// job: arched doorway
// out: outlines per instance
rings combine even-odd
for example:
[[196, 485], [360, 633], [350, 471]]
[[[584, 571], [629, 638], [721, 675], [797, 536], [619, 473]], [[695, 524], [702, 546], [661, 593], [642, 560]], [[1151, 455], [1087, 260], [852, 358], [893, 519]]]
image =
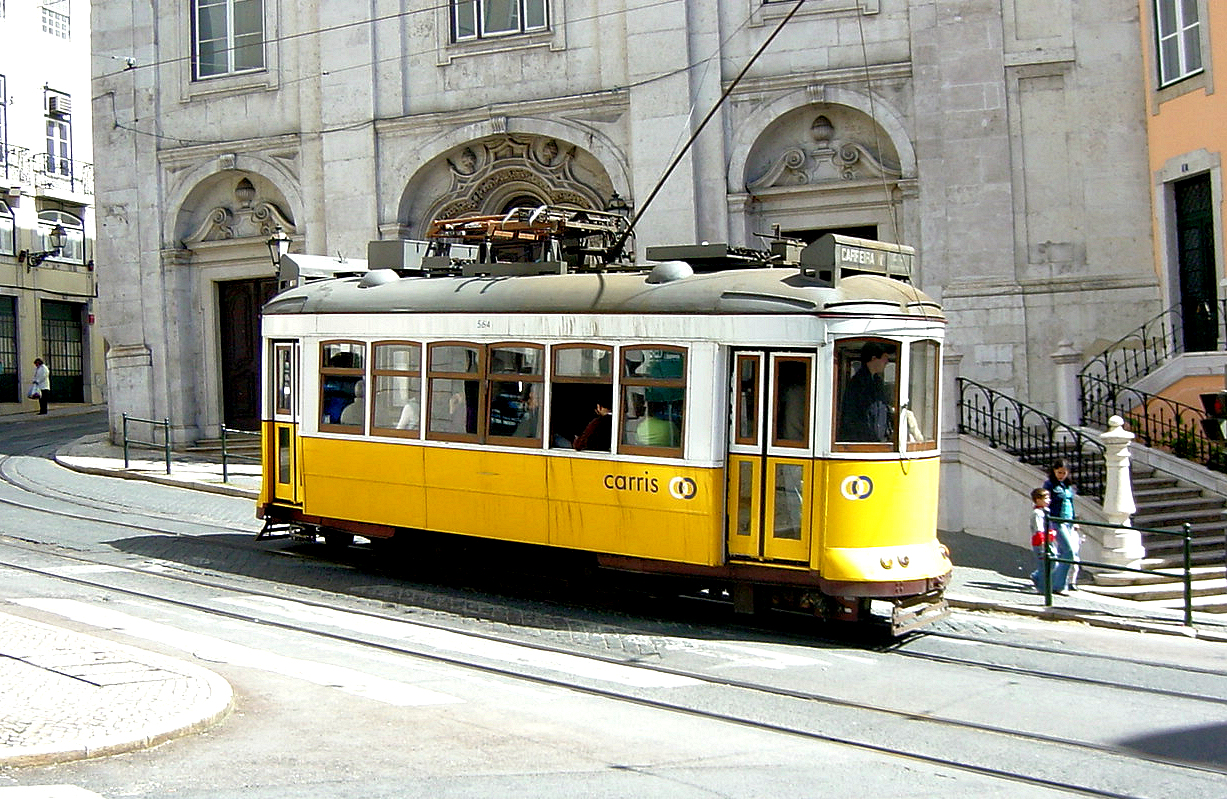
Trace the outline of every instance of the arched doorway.
[[260, 415], [260, 308], [277, 291], [276, 275], [266, 242], [278, 227], [295, 240], [297, 231], [285, 207], [285, 197], [271, 182], [259, 176], [238, 170], [227, 170], [202, 181], [187, 197], [176, 227], [187, 231], [181, 240], [191, 257], [180, 256], [176, 268], [188, 270], [191, 276], [186, 282], [199, 297], [199, 373], [188, 376], [199, 384], [202, 407], [196, 409], [199, 428], [213, 431], [218, 424], [234, 429], [258, 431]]

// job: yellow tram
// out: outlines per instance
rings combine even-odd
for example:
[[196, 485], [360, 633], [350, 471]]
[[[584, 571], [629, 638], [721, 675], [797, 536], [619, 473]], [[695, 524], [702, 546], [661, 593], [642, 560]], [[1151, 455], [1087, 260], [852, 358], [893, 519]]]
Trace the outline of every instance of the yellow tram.
[[606, 222], [597, 215], [558, 212], [550, 223], [540, 208], [534, 218], [471, 219], [435, 226], [433, 254], [415, 263], [301, 285], [280, 293], [264, 308], [264, 476], [259, 513], [269, 527], [345, 544], [354, 537], [408, 539], [424, 530], [588, 551], [608, 568], [685, 576], [729, 591], [739, 611], [769, 604], [807, 609], [831, 619], [864, 620], [887, 602], [897, 632], [944, 614], [942, 593], [952, 565], [937, 537], [940, 354], [945, 322], [940, 306], [908, 283], [909, 248], [830, 235], [806, 248], [784, 244], [762, 257], [716, 245], [648, 250], [660, 263], [640, 267], [595, 264], [585, 238]]

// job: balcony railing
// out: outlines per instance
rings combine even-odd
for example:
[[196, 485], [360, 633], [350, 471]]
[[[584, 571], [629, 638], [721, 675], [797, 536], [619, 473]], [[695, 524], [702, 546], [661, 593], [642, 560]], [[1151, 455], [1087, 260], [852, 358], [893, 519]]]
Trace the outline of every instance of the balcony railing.
[[94, 194], [94, 171], [93, 164], [73, 159], [62, 158], [45, 152], [34, 153], [31, 157], [35, 181], [43, 188], [49, 188], [60, 185], [75, 193], [90, 195]]
[[5, 180], [14, 183], [29, 183], [32, 179], [32, 167], [29, 156], [31, 152], [26, 148], [7, 144], [0, 153], [0, 159], [3, 163], [2, 170]]

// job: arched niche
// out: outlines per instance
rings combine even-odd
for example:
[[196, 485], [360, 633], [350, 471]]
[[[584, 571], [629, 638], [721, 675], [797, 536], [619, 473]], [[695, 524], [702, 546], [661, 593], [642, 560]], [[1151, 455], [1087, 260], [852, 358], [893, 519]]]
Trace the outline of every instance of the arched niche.
[[226, 170], [214, 174], [196, 184], [179, 207], [174, 226], [174, 240], [191, 249], [205, 242], [267, 240], [279, 227], [291, 237], [297, 231], [291, 217], [287, 212], [285, 197], [269, 180], [259, 175], [239, 170]]
[[593, 154], [575, 144], [552, 137], [518, 133], [507, 133], [471, 140], [450, 148], [423, 165], [407, 184], [401, 198], [398, 216], [401, 227], [410, 237], [421, 238], [432, 219], [475, 215], [499, 214], [516, 205], [553, 205], [603, 210], [614, 192], [614, 185], [606, 169]]
[[840, 231], [892, 241], [907, 240], [911, 209], [906, 205], [914, 199], [915, 185], [911, 144], [892, 135], [896, 125], [884, 125], [859, 108], [832, 102], [810, 103], [785, 111], [764, 126], [745, 152], [739, 167], [741, 193], [729, 196], [733, 212], [741, 212], [748, 236], [778, 227], [785, 233], [809, 239], [825, 231]]

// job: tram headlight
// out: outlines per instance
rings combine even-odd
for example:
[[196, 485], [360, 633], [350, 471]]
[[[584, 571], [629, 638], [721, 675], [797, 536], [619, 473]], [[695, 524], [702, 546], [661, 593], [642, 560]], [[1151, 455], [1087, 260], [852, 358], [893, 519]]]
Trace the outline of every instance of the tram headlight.
[[897, 557], [898, 562], [901, 567], [905, 568], [909, 566], [910, 560], [909, 556], [905, 555], [901, 555]]
[[884, 570], [888, 570], [892, 568], [894, 562], [892, 558], [884, 557], [880, 559], [880, 565]]

